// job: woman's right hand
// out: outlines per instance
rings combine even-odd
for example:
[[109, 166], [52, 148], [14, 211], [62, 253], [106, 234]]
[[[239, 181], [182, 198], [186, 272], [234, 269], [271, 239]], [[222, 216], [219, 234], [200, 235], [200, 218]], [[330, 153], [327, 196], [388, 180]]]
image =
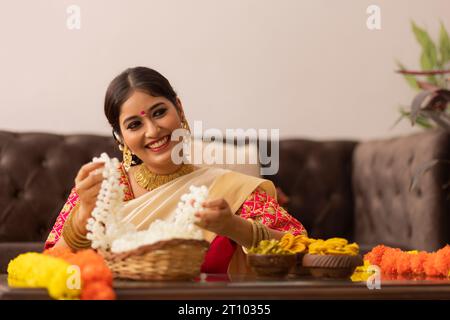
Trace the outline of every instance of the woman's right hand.
[[90, 162], [81, 167], [75, 179], [75, 189], [79, 198], [79, 206], [77, 214], [75, 217], [75, 222], [80, 232], [84, 234], [87, 232], [86, 227], [87, 220], [91, 217], [91, 214], [96, 204], [97, 197], [99, 193], [103, 179], [102, 172], [96, 173], [97, 169], [103, 168], [105, 162]]

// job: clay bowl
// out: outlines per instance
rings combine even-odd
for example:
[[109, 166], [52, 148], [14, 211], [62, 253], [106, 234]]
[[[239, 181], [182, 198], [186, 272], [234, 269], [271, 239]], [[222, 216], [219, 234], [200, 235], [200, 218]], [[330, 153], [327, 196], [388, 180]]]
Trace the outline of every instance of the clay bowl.
[[296, 259], [295, 255], [291, 254], [287, 255], [275, 254], [247, 254], [247, 261], [250, 267], [254, 270], [258, 277], [263, 278], [284, 278], [289, 272], [291, 268], [295, 265]]
[[350, 277], [353, 273], [357, 266], [363, 265], [363, 260], [360, 255], [353, 256], [345, 255], [322, 255], [306, 254], [303, 258], [303, 267], [308, 268], [312, 276], [318, 278], [341, 279], [346, 279]]

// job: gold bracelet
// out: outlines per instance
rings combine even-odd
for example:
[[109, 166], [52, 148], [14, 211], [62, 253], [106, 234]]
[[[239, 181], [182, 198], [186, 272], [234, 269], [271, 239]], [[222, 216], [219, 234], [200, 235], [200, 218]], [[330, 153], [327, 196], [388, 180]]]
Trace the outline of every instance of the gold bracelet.
[[256, 224], [258, 228], [258, 241], [267, 240], [266, 231], [266, 227], [261, 223], [257, 221], [255, 221]]
[[255, 221], [256, 224], [259, 230], [259, 241], [265, 240], [269, 240], [270, 238], [270, 234], [268, 228], [263, 224], [257, 221]]
[[85, 235], [81, 234], [77, 229], [75, 225], [73, 220], [76, 213], [77, 205], [69, 214], [68, 218], [64, 224], [62, 233], [65, 241], [69, 247], [75, 250], [85, 249], [91, 247], [91, 241], [87, 239]]
[[260, 241], [265, 240], [269, 240], [270, 238], [270, 234], [267, 227], [261, 223], [255, 220], [249, 218], [248, 220], [252, 223], [252, 247], [255, 247], [259, 245]]
[[257, 241], [257, 228], [255, 222], [254, 223], [253, 219], [248, 218], [247, 220], [251, 223], [252, 227], [252, 242], [251, 247], [256, 247]]
[[73, 222], [73, 216], [72, 213], [69, 217], [68, 221], [64, 224], [63, 231], [63, 236], [66, 242], [71, 248], [76, 250], [88, 248], [91, 246], [91, 242], [83, 235], [81, 233], [77, 232]]
[[262, 224], [264, 233], [264, 238], [265, 240], [269, 240], [271, 238], [270, 235], [269, 228], [267, 226], [263, 225]]

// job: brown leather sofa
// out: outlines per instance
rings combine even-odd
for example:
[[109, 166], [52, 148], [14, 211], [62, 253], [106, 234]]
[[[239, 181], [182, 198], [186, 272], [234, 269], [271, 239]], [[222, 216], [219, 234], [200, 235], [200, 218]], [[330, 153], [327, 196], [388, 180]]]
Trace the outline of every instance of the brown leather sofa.
[[[434, 250], [450, 242], [450, 165], [439, 164], [430, 168], [422, 177], [418, 189], [409, 191], [412, 174], [425, 163], [433, 159], [450, 159], [450, 133], [439, 130], [433, 130], [407, 136], [367, 142], [349, 141], [316, 141], [300, 139], [281, 140], [280, 145], [279, 172], [274, 176], [267, 176], [290, 198], [285, 208], [303, 223], [312, 237], [343, 237], [359, 242], [364, 252], [380, 243], [410, 249]], [[112, 156], [121, 157], [112, 137], [92, 135], [62, 135], [43, 133], [21, 133], [0, 131], [0, 273], [5, 272], [8, 261], [20, 253], [28, 251], [41, 251], [46, 238], [73, 185], [74, 178], [79, 167], [104, 151]]]

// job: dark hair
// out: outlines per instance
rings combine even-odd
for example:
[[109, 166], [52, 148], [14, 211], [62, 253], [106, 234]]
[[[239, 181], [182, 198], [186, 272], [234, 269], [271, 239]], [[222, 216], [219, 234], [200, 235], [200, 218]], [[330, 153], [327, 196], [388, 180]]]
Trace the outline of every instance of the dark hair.
[[104, 106], [104, 112], [109, 122], [113, 129], [113, 136], [117, 142], [117, 138], [114, 133], [122, 137], [119, 121], [119, 117], [123, 103], [128, 99], [135, 90], [143, 91], [155, 97], [163, 97], [169, 100], [177, 107], [177, 95], [169, 82], [165, 77], [155, 70], [145, 67], [136, 67], [127, 69], [113, 79], [109, 85], [106, 92]]

